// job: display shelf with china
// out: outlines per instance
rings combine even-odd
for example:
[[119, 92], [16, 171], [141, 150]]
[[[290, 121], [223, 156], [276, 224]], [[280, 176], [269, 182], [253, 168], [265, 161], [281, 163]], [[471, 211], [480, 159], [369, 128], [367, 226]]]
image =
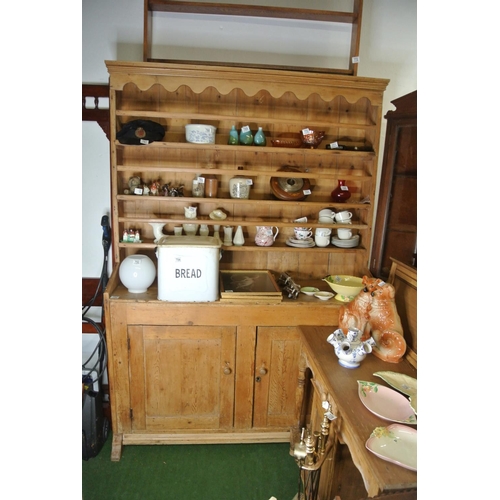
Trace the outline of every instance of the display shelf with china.
[[[185, 207], [196, 206], [196, 225], [206, 225], [211, 236], [217, 231], [222, 242], [225, 226], [233, 227], [232, 238], [240, 225], [244, 241], [242, 245], [222, 245], [220, 271], [269, 270], [276, 276], [289, 272], [297, 284], [316, 288], [321, 292], [332, 292], [322, 277], [336, 274], [360, 276], [367, 272], [371, 237], [383, 93], [388, 80], [313, 73], [202, 65], [106, 61], [110, 77], [111, 149], [111, 190], [114, 268], [105, 296], [113, 434], [112, 458], [119, 460], [123, 444], [289, 441], [289, 427], [295, 424], [298, 403], [294, 386], [298, 376], [299, 333], [297, 325], [338, 325], [340, 302], [301, 294], [296, 299], [284, 296], [279, 301], [233, 302], [229, 299], [195, 303], [158, 300], [157, 282], [142, 294], [130, 294], [118, 278], [118, 268], [127, 255], [144, 254], [156, 261], [157, 240], [172, 235], [186, 223]], [[325, 207], [352, 212], [352, 224], [330, 223], [332, 228], [346, 226], [356, 231], [360, 241], [356, 247], [300, 247], [287, 245], [299, 218], [307, 217], [307, 228], [324, 227], [317, 214]], [[167, 130], [162, 140], [140, 145], [122, 144], [115, 136], [125, 124], [138, 119], [158, 122]], [[317, 148], [277, 147], [272, 140], [298, 133], [305, 128], [324, 131], [325, 137]], [[227, 144], [232, 126], [239, 131], [248, 125], [254, 134], [261, 126], [266, 138], [266, 146]], [[177, 382], [161, 391], [163, 377], [154, 368], [168, 362], [169, 346], [180, 354], [189, 352], [193, 356], [165, 375]], [[213, 143], [187, 143], [185, 131], [186, 124], [208, 124], [217, 128]], [[194, 177], [210, 176], [217, 178], [217, 197], [194, 197], [190, 191]], [[229, 189], [230, 181], [239, 176], [251, 180], [249, 198], [237, 198]], [[352, 194], [346, 203], [334, 203], [329, 196], [340, 179], [345, 180]], [[254, 242], [258, 227], [273, 227], [276, 239], [271, 246], [259, 246]], [[160, 187], [158, 195], [129, 194], [129, 180], [133, 177], [145, 186]], [[208, 393], [211, 399], [198, 412], [181, 387], [189, 382], [196, 398]], [[326, 145], [341, 141], [365, 145], [368, 151], [326, 149]], [[140, 235], [137, 242], [122, 242], [123, 235], [131, 229]], [[166, 186], [180, 196], [161, 196], [161, 187]], [[296, 185], [307, 185], [310, 192], [297, 195]], [[271, 187], [281, 187], [280, 199]]]
[[[151, 255], [155, 246], [151, 223], [163, 222], [165, 235], [173, 234], [174, 226], [183, 224], [185, 206], [197, 205], [199, 221], [207, 224], [210, 230], [220, 222], [209, 217], [218, 208], [227, 215], [223, 225], [242, 226], [245, 245], [226, 247], [221, 267], [254, 267], [286, 271], [290, 267], [282, 268], [272, 254], [293, 254], [300, 262], [300, 277], [317, 274], [308, 262], [316, 255], [328, 274], [340, 272], [355, 274], [367, 269], [371, 238], [380, 131], [382, 100], [387, 80], [312, 73], [182, 64], [108, 62], [110, 77], [112, 139], [111, 143], [113, 219], [115, 235], [114, 258], [117, 262], [140, 249]], [[287, 246], [297, 218], [308, 217], [307, 226], [313, 229], [325, 226], [317, 220], [319, 211], [325, 207], [353, 212], [351, 224], [334, 223], [331, 228], [350, 227], [358, 239], [352, 247], [337, 240], [326, 247], [300, 248]], [[140, 119], [157, 121], [167, 130], [163, 140], [140, 146], [119, 143], [114, 136], [126, 123]], [[145, 185], [156, 182], [160, 185], [183, 186], [183, 196], [139, 196], [127, 193], [129, 179], [137, 175]], [[276, 147], [271, 140], [297, 133], [305, 129], [324, 131], [325, 136], [318, 148]], [[260, 126], [268, 139], [266, 146], [228, 145], [228, 138], [233, 125], [238, 131], [247, 125], [255, 134]], [[215, 143], [195, 144], [186, 141], [185, 126], [194, 122], [216, 126]], [[217, 198], [198, 198], [191, 194], [192, 177], [210, 175], [218, 179]], [[275, 244], [269, 247], [260, 247], [254, 244], [256, 227], [270, 224], [281, 229]], [[229, 190], [230, 181], [242, 173], [251, 182], [249, 199], [233, 198]], [[340, 179], [345, 181], [352, 195], [345, 203], [335, 203], [330, 196]], [[140, 230], [142, 244], [122, 243], [119, 236], [131, 228]], [[364, 145], [369, 151], [325, 149], [338, 141]], [[308, 191], [300, 190], [306, 180]], [[335, 268], [340, 261], [343, 269]]]

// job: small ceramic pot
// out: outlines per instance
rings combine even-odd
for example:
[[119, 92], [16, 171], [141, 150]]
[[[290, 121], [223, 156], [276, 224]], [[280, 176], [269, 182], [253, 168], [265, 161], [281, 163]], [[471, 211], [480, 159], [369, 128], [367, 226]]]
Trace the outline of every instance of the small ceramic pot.
[[355, 368], [359, 367], [361, 362], [365, 359], [366, 355], [372, 352], [372, 347], [375, 343], [372, 337], [365, 341], [360, 341], [361, 333], [357, 328], [350, 328], [346, 336], [342, 329], [338, 329], [327, 337], [327, 341], [334, 346], [335, 352], [339, 360], [339, 364], [346, 368]]

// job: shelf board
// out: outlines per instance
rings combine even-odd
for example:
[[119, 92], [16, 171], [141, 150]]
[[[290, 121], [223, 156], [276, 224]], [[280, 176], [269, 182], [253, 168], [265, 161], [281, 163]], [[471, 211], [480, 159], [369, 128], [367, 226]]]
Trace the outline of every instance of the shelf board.
[[[232, 245], [232, 246], [221, 245], [221, 249], [232, 252], [248, 252], [263, 251], [296, 252], [337, 252], [341, 253], [348, 252], [366, 251], [365, 247], [361, 245], [351, 248], [339, 248], [331, 244], [327, 247], [298, 248], [289, 246], [284, 243], [278, 242], [271, 246], [267, 247], [256, 246], [253, 242], [249, 242], [241, 246]], [[117, 245], [121, 248], [130, 248], [138, 250], [143, 249], [155, 249], [158, 245], [152, 242], [134, 243], [123, 243], [121, 242]]]
[[248, 152], [265, 153], [280, 154], [280, 153], [324, 156], [339, 155], [359, 158], [366, 157], [370, 158], [375, 155], [375, 151], [351, 151], [320, 148], [315, 149], [305, 148], [294, 148], [263, 146], [248, 146], [220, 144], [197, 144], [174, 142], [154, 142], [147, 145], [143, 145], [139, 146], [122, 144], [116, 141], [116, 146], [122, 148], [129, 148], [133, 147], [148, 148], [185, 149], [190, 151], [195, 147], [200, 150], [204, 150], [227, 151], [233, 153], [237, 152], [238, 150]]
[[311, 208], [327, 205], [334, 208], [351, 209], [361, 209], [370, 210], [371, 203], [364, 203], [351, 199], [344, 203], [335, 203], [329, 198], [298, 201], [291, 201], [279, 200], [275, 198], [255, 199], [257, 198], [244, 199], [222, 198], [177, 197], [127, 195], [117, 195], [117, 201], [138, 201], [138, 197], [142, 201], [148, 202], [179, 203], [179, 202], [199, 204], [212, 204], [218, 206], [228, 204], [251, 204], [256, 206], [264, 204], [264, 205], [275, 204], [285, 206], [290, 205], [295, 207], [299, 206]]
[[117, 171], [130, 172], [146, 171], [150, 172], [179, 173], [180, 169], [184, 173], [200, 174], [202, 172], [207, 175], [224, 175], [228, 176], [243, 175], [246, 177], [264, 176], [273, 177], [294, 178], [323, 179], [338, 179], [340, 175], [342, 180], [363, 182], [372, 180], [372, 176], [360, 173], [355, 175], [351, 174], [339, 174], [336, 169], [329, 173], [308, 171], [304, 172], [283, 171], [275, 170], [255, 170], [247, 169], [243, 171], [231, 169], [202, 169], [198, 166], [190, 167], [174, 167], [156, 166], [148, 164], [133, 164], [129, 165], [117, 165]]
[[[173, 216], [165, 217], [160, 215], [158, 216], [148, 217], [122, 216], [118, 217], [118, 222], [123, 223], [154, 223], [175, 224], [179, 225], [188, 223], [213, 225], [228, 226], [228, 225], [235, 226], [240, 225], [245, 227], [250, 226], [272, 225], [280, 228], [287, 227], [293, 227], [297, 226], [297, 222], [293, 221], [277, 221], [274, 219], [256, 219], [248, 218], [246, 219], [229, 217], [224, 220], [220, 221], [213, 220], [205, 216], [200, 216], [196, 219], [186, 219], [180, 216], [176, 218]], [[361, 230], [368, 229], [368, 225], [361, 222], [354, 222], [351, 224], [344, 224], [336, 223], [331, 225], [332, 229], [341, 228], [347, 228]], [[308, 227], [325, 227], [325, 223], [322, 223], [310, 221], [306, 223]]]
[[203, 14], [230, 16], [257, 17], [288, 19], [304, 20], [353, 24], [358, 18], [358, 14], [354, 12], [347, 12], [324, 10], [269, 6], [251, 5], [242, 5], [226, 3], [216, 3], [181, 1], [157, 0], [148, 0], [149, 11]]
[[[194, 112], [179, 112], [142, 110], [119, 110], [116, 111], [116, 116], [123, 116], [129, 118], [167, 119], [186, 120], [186, 123], [193, 123], [218, 122], [223, 121], [240, 123], [245, 121], [254, 123], [257, 118], [256, 116], [245, 116], [240, 113], [236, 119], [234, 115], [214, 114], [210, 114]], [[339, 127], [345, 129], [359, 129], [363, 130], [375, 128], [377, 124], [371, 123], [356, 123], [352, 122], [348, 123], [332, 120], [328, 121], [324, 120], [320, 121], [316, 120], [311, 121], [307, 119], [307, 126], [310, 128], [315, 128], [319, 129]], [[278, 124], [286, 126], [296, 126], [298, 131], [304, 128], [304, 119], [293, 119], [275, 118], [267, 117], [259, 117], [259, 121], [268, 124]]]

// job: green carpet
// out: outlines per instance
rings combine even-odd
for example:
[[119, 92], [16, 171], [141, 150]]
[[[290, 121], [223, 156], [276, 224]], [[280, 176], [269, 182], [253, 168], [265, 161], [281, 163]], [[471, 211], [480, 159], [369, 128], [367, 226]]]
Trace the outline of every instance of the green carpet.
[[110, 457], [112, 437], [111, 433], [99, 455], [87, 461], [82, 460], [82, 486], [83, 500], [165, 500], [268, 500], [273, 496], [278, 500], [292, 500], [297, 492], [298, 468], [289, 452], [289, 443], [251, 444], [128, 446], [123, 447], [122, 457], [119, 462], [111, 462]]

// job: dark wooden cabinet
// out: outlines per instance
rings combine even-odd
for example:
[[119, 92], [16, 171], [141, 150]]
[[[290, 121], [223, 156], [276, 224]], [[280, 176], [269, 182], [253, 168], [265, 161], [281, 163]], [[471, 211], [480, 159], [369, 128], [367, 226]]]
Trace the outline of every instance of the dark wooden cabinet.
[[391, 265], [391, 257], [413, 267], [417, 267], [417, 90], [390, 102], [395, 105], [397, 109], [386, 114], [387, 126], [377, 213], [374, 229], [374, 235], [370, 267], [371, 272], [376, 276], [384, 279], [388, 278]]

